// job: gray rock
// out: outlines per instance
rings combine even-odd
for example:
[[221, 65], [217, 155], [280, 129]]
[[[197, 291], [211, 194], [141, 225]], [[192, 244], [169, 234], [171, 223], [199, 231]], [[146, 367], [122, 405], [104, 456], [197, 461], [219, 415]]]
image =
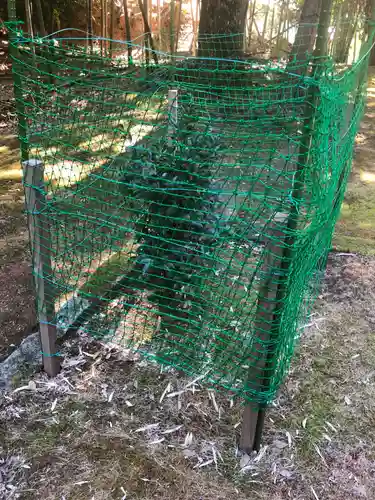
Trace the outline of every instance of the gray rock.
[[[9, 355], [4, 361], [0, 363], [0, 392], [9, 389], [15, 376], [20, 373], [21, 370], [26, 367], [29, 369], [40, 367], [42, 363], [41, 349], [39, 332], [30, 335], [23, 340], [18, 348]], [[82, 311], [90, 305], [88, 300], [78, 297], [73, 297], [64, 303], [57, 315], [57, 321], [58, 337], [63, 337], [69, 326]]]
[[19, 347], [8, 356], [0, 365], [0, 390], [8, 389], [11, 385], [13, 379], [21, 370], [26, 365], [30, 367], [35, 367], [40, 366], [42, 361], [40, 339], [39, 332], [30, 335], [22, 341]]

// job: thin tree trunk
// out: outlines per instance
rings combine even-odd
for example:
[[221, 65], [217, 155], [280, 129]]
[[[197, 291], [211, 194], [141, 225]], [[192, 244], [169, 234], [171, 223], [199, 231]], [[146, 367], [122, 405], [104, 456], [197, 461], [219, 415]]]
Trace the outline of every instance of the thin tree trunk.
[[283, 38], [285, 38], [287, 31], [287, 26], [289, 15], [289, 0], [285, 0], [284, 11], [284, 18], [283, 23], [282, 34]]
[[25, 4], [26, 24], [26, 30], [32, 39], [33, 37], [33, 30], [31, 13], [31, 9], [30, 0], [25, 0]]
[[170, 3], [170, 23], [169, 27], [170, 43], [170, 50], [172, 56], [174, 54], [175, 40], [175, 31], [174, 27], [175, 11], [175, 0], [171, 0]]
[[129, 65], [133, 65], [132, 51], [131, 38], [131, 32], [130, 21], [129, 17], [128, 4], [127, 0], [123, 0], [124, 15], [125, 21], [125, 38], [127, 42], [128, 64]]
[[252, 32], [254, 20], [256, 5], [256, 0], [253, 0], [252, 10], [250, 15], [248, 33], [249, 33], [249, 37], [248, 44], [249, 50], [251, 50], [251, 46]]
[[347, 59], [349, 47], [348, 46], [351, 42], [353, 32], [351, 24], [351, 14], [352, 6], [346, 3], [339, 7], [342, 14], [338, 23], [337, 34], [335, 32], [336, 44], [336, 48], [334, 56], [337, 63], [345, 63]]
[[179, 35], [180, 35], [181, 23], [182, 5], [182, 0], [179, 0], [177, 16], [177, 27], [175, 41], [175, 50], [177, 53], [178, 49]]
[[199, 4], [199, 0], [196, 1], [196, 10], [194, 14], [194, 11], [193, 0], [190, 0], [190, 6], [192, 22], [193, 33], [190, 51], [195, 57], [196, 53], [196, 48], [197, 36], [198, 28]]
[[138, 4], [142, 15], [144, 26], [144, 30], [147, 35], [147, 40], [152, 52], [152, 54], [155, 64], [158, 64], [158, 60], [154, 45], [150, 26], [149, 25], [146, 12], [142, 0], [138, 0]]
[[198, 34], [200, 18], [200, 4], [201, 0], [196, 0], [196, 6], [195, 25], [195, 32], [194, 36], [195, 40], [194, 53], [196, 56], [197, 52]]
[[141, 7], [144, 27], [144, 38], [145, 56], [146, 66], [150, 65], [149, 64], [149, 45], [148, 32], [149, 30], [147, 29], [148, 23], [148, 0], [143, 0], [142, 4], [143, 8], [143, 12]]
[[35, 0], [35, 2], [37, 13], [39, 27], [41, 35], [44, 37], [46, 36], [47, 32], [46, 32], [44, 20], [42, 7], [41, 2], [41, 0]]
[[266, 10], [263, 27], [262, 34], [262, 42], [264, 45], [265, 41], [267, 27], [268, 17], [269, 17], [270, 5], [271, 0], [268, 0], [268, 4], [266, 8]]
[[157, 0], [157, 18], [158, 36], [158, 46], [159, 50], [161, 50], [162, 44], [161, 25], [161, 16], [160, 11], [161, 7], [160, 4], [160, 0]]
[[105, 0], [101, 0], [101, 55], [104, 56], [105, 48], [105, 40], [104, 42], [105, 34], [105, 21], [106, 17], [105, 10]]
[[272, 43], [274, 28], [275, 13], [276, 9], [275, 5], [273, 6], [271, 22], [270, 33], [270, 40]]
[[108, 4], [107, 0], [104, 0], [104, 37], [105, 39], [104, 44], [105, 50], [105, 54], [107, 57], [108, 41]]
[[303, 6], [298, 29], [291, 53], [290, 62], [288, 66], [296, 66], [293, 73], [302, 74], [306, 73], [306, 66], [314, 47], [322, 2], [326, 3], [326, 0], [305, 0]]
[[93, 0], [87, 0], [87, 18], [88, 16], [87, 22], [88, 42], [91, 54], [93, 51], [93, 24], [92, 20], [93, 16]]
[[277, 58], [279, 56], [280, 46], [280, 38], [282, 31], [283, 20], [284, 8], [284, 2], [283, 2], [280, 8], [280, 16], [278, 26], [278, 31], [276, 41], [276, 54]]
[[110, 22], [110, 37], [109, 35], [110, 41], [110, 57], [112, 60], [113, 55], [114, 35], [115, 15], [115, 0], [111, 0]]
[[340, 30], [342, 14], [342, 9], [343, 5], [341, 2], [338, 7], [338, 10], [336, 18], [334, 36], [332, 46], [332, 55], [335, 56], [337, 49], [338, 40], [339, 36], [338, 35]]

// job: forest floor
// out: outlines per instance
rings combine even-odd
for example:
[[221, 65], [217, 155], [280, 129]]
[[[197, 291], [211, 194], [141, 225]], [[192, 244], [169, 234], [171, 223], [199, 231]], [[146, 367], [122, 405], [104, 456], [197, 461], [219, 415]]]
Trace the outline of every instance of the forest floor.
[[[248, 499], [343, 500], [363, 498], [375, 499], [375, 168], [375, 133], [372, 126], [375, 115], [375, 72], [371, 72], [368, 105], [357, 140], [354, 167], [336, 233], [323, 288], [296, 352], [290, 373], [267, 416], [263, 447], [257, 457], [238, 456], [236, 448], [242, 409], [239, 401], [232, 402], [225, 394], [214, 393], [171, 370], [165, 371], [137, 357], [87, 338], [66, 342], [63, 348], [64, 369], [56, 379], [50, 380], [42, 373], [21, 373], [0, 404], [0, 498], [45, 499], [172, 499], [191, 500]], [[11, 82], [3, 79], [0, 83], [0, 356], [8, 354], [10, 344], [17, 344], [35, 325], [27, 231], [24, 214]]]

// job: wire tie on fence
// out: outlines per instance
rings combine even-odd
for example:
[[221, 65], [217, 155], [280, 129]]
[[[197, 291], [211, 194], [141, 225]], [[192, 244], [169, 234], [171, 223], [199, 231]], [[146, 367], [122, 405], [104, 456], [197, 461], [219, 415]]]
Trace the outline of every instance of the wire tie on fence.
[[54, 357], [61, 356], [61, 353], [59, 352], [57, 352], [53, 354], [46, 353], [42, 351], [39, 352], [45, 357]]
[[30, 215], [38, 215], [43, 214], [41, 213], [43, 212], [39, 211], [26, 210], [26, 213]]

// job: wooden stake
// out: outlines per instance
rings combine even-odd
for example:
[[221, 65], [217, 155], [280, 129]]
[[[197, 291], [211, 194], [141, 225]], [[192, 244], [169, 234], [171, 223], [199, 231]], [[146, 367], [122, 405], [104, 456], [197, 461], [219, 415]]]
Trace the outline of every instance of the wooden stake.
[[54, 324], [55, 316], [54, 304], [55, 300], [55, 292], [53, 284], [51, 283], [52, 277], [51, 255], [50, 250], [51, 242], [48, 217], [44, 213], [46, 205], [46, 196], [44, 184], [43, 164], [40, 160], [31, 159], [23, 162], [26, 207], [28, 212], [28, 220], [32, 252], [32, 258], [36, 289], [43, 361], [44, 369], [49, 376], [55, 376], [60, 370], [60, 362], [56, 348], [57, 330]]
[[[270, 376], [274, 369], [275, 345], [279, 338], [281, 319], [280, 312], [283, 304], [288, 298], [289, 292], [286, 279], [294, 256], [295, 235], [298, 225], [299, 212], [298, 206], [303, 195], [303, 175], [309, 152], [315, 115], [310, 112], [311, 108], [316, 110], [316, 86], [311, 84], [306, 101], [305, 118], [303, 126], [303, 134], [300, 142], [297, 169], [294, 176], [291, 197], [294, 201], [288, 214], [276, 214], [274, 221], [278, 220], [279, 224], [270, 229], [268, 240], [269, 249], [268, 257], [263, 265], [268, 274], [264, 284], [259, 294], [255, 328], [262, 342], [257, 350], [264, 349], [264, 341], [269, 341], [264, 354], [258, 358], [258, 365], [250, 369], [248, 387], [256, 391], [262, 387], [264, 391], [270, 386]], [[265, 415], [265, 404], [257, 408], [252, 404], [244, 411], [244, 420], [240, 445], [243, 450], [248, 452], [254, 449], [259, 450]], [[326, 0], [319, 14], [319, 24], [316, 36], [316, 47], [314, 53], [314, 62], [312, 72], [315, 78], [319, 78], [319, 62], [327, 52], [328, 32], [332, 0]], [[255, 372], [256, 368], [264, 373], [261, 376]]]
[[[258, 340], [253, 349], [255, 361], [249, 371], [247, 388], [258, 393], [263, 386], [265, 380], [270, 374], [265, 373], [265, 369], [270, 350], [269, 342], [270, 342], [277, 304], [277, 295], [280, 279], [284, 246], [285, 230], [285, 222], [289, 214], [277, 213], [267, 231], [266, 248], [266, 256], [261, 269], [261, 274], [263, 283], [259, 291], [257, 309], [255, 321], [255, 334]], [[264, 416], [258, 403], [250, 402], [245, 407], [240, 441], [239, 445], [241, 450], [249, 453], [255, 449], [259, 449], [260, 443], [258, 438], [256, 441], [257, 431], [260, 421]]]
[[173, 137], [175, 133], [177, 127], [178, 119], [178, 89], [170, 89], [168, 92], [168, 144], [171, 146], [173, 142]]

